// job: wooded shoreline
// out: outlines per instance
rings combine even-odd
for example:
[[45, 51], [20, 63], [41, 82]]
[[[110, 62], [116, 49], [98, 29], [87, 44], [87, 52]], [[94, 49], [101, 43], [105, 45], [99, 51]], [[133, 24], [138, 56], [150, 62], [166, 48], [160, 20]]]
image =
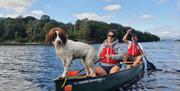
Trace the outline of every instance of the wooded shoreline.
[[123, 37], [129, 28], [133, 29], [133, 34], [134, 33], [139, 36], [139, 42], [143, 42], [160, 41], [160, 38], [157, 36], [148, 32], [142, 32], [139, 30], [134, 29], [132, 27], [128, 26], [124, 26], [117, 23], [108, 23], [100, 21], [88, 20], [87, 18], [80, 20], [76, 20], [75, 24], [70, 23], [64, 24], [66, 23], [59, 22], [53, 19], [51, 19], [48, 15], [44, 15], [39, 19], [34, 18], [36, 17], [28, 16], [26, 17], [20, 16], [16, 18], [9, 18], [0, 17], [0, 41], [1, 43], [10, 44], [14, 42], [14, 44], [24, 43], [27, 44], [31, 43], [29, 44], [38, 43], [36, 44], [42, 43], [43, 45], [45, 38], [46, 34], [50, 29], [55, 27], [59, 27], [63, 28], [66, 32], [68, 36], [69, 39], [86, 42], [89, 43], [99, 43], [103, 42], [107, 35], [106, 35], [109, 30], [115, 30], [117, 33], [117, 37], [121, 43]]

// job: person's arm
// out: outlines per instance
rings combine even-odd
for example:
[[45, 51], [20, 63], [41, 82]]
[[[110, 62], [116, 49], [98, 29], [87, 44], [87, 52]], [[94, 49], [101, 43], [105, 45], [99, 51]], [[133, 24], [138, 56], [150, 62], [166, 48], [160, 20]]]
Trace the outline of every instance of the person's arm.
[[104, 45], [102, 44], [101, 43], [99, 50], [98, 49], [97, 59], [100, 59], [101, 58], [100, 55], [103, 49]]
[[124, 43], [128, 44], [128, 35], [133, 31], [130, 29], [128, 30], [127, 31], [122, 40]]

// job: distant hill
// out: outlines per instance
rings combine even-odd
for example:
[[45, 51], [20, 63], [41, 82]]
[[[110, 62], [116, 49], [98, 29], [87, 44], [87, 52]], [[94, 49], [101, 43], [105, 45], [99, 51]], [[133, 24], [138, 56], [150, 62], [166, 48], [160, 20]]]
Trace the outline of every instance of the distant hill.
[[[131, 28], [131, 27], [122, 26], [122, 25], [115, 23], [111, 23], [109, 24], [105, 22], [89, 20], [87, 18], [80, 20], [76, 20], [75, 24], [69, 23], [66, 24], [62, 22], [60, 22], [50, 18], [48, 15], [43, 15], [40, 19], [36, 19], [36, 18], [31, 16], [23, 17], [11, 18], [7, 18], [1, 17], [0, 20], [0, 41], [1, 43], [4, 42], [8, 43], [9, 42], [26, 43], [31, 43], [33, 42], [38, 43], [42, 43], [44, 42], [46, 33], [52, 28], [55, 27], [60, 27], [64, 29], [67, 33], [69, 38], [73, 40], [76, 40], [85, 41], [89, 43], [99, 43], [103, 41], [106, 37], [106, 33], [110, 30], [113, 29], [117, 31], [117, 35], [120, 41], [121, 41], [123, 37], [127, 30]], [[139, 41], [143, 42], [158, 41], [161, 39], [159, 37], [148, 32], [143, 32], [134, 29], [134, 33], [138, 35], [139, 37]]]

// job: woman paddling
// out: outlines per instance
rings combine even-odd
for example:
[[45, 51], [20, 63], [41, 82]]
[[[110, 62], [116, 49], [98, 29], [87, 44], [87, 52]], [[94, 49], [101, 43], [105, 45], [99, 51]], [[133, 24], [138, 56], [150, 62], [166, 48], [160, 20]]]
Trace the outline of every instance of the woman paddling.
[[[126, 62], [127, 60], [132, 61], [133, 61], [133, 65], [131, 66], [135, 66], [141, 63], [142, 63], [142, 55], [145, 53], [143, 48], [141, 44], [139, 42], [137, 45], [138, 37], [138, 36], [134, 34], [131, 34], [132, 30], [130, 28], [124, 36], [123, 39], [124, 43], [128, 44], [128, 50], [126, 55], [124, 56], [123, 61]], [[131, 35], [131, 40], [130, 42], [127, 38], [130, 33]], [[142, 50], [142, 54], [141, 51], [140, 50]]]

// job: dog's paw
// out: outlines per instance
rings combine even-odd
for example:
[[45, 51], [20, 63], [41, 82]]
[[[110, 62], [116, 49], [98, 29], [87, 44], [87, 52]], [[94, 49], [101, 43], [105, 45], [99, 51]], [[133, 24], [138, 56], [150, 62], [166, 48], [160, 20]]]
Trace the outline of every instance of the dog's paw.
[[66, 76], [63, 76], [61, 75], [56, 78], [58, 79], [62, 79], [60, 80], [65, 79]]
[[66, 77], [66, 74], [63, 74], [59, 77], [64, 78]]

